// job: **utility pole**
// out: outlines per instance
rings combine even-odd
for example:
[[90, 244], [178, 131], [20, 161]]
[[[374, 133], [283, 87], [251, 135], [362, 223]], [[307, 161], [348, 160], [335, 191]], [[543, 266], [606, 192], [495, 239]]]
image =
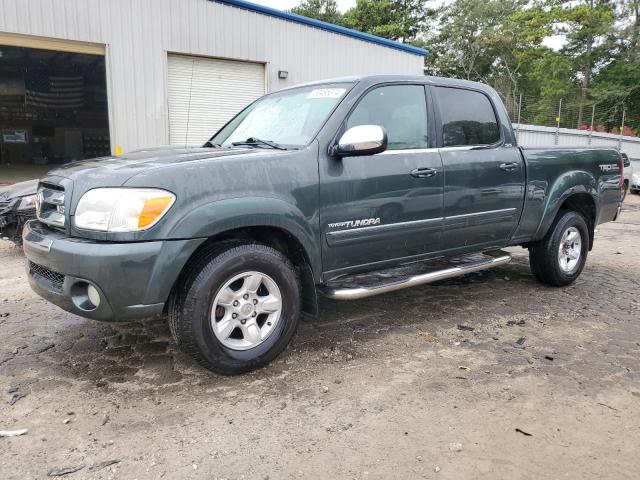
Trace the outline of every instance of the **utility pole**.
[[518, 110], [517, 121], [518, 125], [516, 133], [516, 139], [519, 144], [520, 138], [520, 130], [521, 118], [522, 98], [522, 93], [520, 93], [519, 98]]
[[592, 107], [592, 113], [591, 117], [590, 130], [588, 140], [588, 145], [591, 145], [592, 143], [592, 138], [594, 127], [595, 107], [595, 102]]
[[622, 119], [621, 127], [618, 145], [618, 150], [621, 150], [623, 137], [624, 133], [624, 126], [626, 110], [623, 106]]
[[557, 146], [559, 142], [559, 132], [561, 116], [562, 102], [562, 97], [559, 102], [558, 114], [556, 118], [556, 124], [555, 145]]

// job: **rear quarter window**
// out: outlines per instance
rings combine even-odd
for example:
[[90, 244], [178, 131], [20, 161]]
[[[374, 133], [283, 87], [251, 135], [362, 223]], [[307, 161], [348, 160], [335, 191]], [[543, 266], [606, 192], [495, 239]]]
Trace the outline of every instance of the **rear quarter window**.
[[484, 94], [475, 91], [446, 87], [437, 87], [434, 89], [439, 109], [442, 126], [444, 147], [480, 145], [492, 145], [500, 140], [499, 128], [495, 113], [490, 101]]

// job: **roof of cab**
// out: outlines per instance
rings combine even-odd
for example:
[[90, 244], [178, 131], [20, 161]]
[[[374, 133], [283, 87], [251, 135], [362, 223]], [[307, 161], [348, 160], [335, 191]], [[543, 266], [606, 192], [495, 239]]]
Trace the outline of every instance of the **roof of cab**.
[[363, 83], [369, 85], [374, 85], [380, 83], [403, 82], [413, 82], [434, 85], [439, 85], [455, 87], [465, 87], [490, 92], [494, 92], [491, 87], [483, 83], [467, 80], [430, 76], [400, 75], [370, 75], [366, 76], [349, 76], [333, 78], [315, 81], [288, 87], [286, 89], [336, 83]]

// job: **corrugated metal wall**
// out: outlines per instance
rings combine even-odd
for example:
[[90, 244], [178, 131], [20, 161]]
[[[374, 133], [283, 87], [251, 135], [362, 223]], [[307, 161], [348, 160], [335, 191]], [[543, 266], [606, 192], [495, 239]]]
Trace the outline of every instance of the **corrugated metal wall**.
[[552, 127], [548, 127], [531, 125], [520, 125], [514, 124], [514, 128], [516, 132], [517, 140], [519, 145], [525, 147], [542, 147], [555, 145], [569, 147], [586, 147], [590, 146], [599, 147], [606, 147], [618, 149], [623, 153], [627, 153], [630, 158], [640, 160], [640, 138], [616, 135], [607, 133], [591, 132], [582, 130], [559, 128], [556, 144], [556, 129]]
[[169, 142], [173, 145], [202, 145], [220, 128], [245, 106], [265, 94], [265, 69], [263, 64], [241, 61], [236, 61], [170, 54], [168, 60]]
[[[306, 81], [355, 74], [422, 74], [423, 60], [420, 56], [276, 18], [206, 0], [0, 0], [0, 31], [106, 44], [107, 68], [112, 149], [117, 144], [125, 151], [148, 146], [168, 144], [167, 85], [167, 52], [246, 60], [266, 63], [267, 89], [271, 91]], [[278, 70], [287, 70], [290, 76], [285, 80], [278, 79]]]

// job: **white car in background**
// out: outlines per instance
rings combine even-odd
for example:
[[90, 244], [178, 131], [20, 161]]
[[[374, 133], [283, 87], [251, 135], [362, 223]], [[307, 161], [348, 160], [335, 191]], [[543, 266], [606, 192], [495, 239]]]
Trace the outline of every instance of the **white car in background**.
[[632, 173], [632, 177], [629, 188], [632, 193], [636, 193], [636, 194], [640, 193], [640, 172], [636, 173]]
[[623, 159], [624, 167], [624, 184], [625, 188], [623, 194], [623, 201], [627, 191], [629, 191], [632, 193], [640, 193], [640, 171], [636, 172], [632, 168], [631, 161], [626, 153], [620, 153]]
[[[633, 169], [631, 165], [631, 161], [626, 153], [620, 153], [623, 159], [624, 171], [624, 188], [622, 194], [622, 200], [623, 202], [628, 191], [634, 192], [638, 192], [640, 188], [640, 182], [638, 179], [638, 174], [633, 175]], [[635, 190], [633, 189], [635, 184]]]

